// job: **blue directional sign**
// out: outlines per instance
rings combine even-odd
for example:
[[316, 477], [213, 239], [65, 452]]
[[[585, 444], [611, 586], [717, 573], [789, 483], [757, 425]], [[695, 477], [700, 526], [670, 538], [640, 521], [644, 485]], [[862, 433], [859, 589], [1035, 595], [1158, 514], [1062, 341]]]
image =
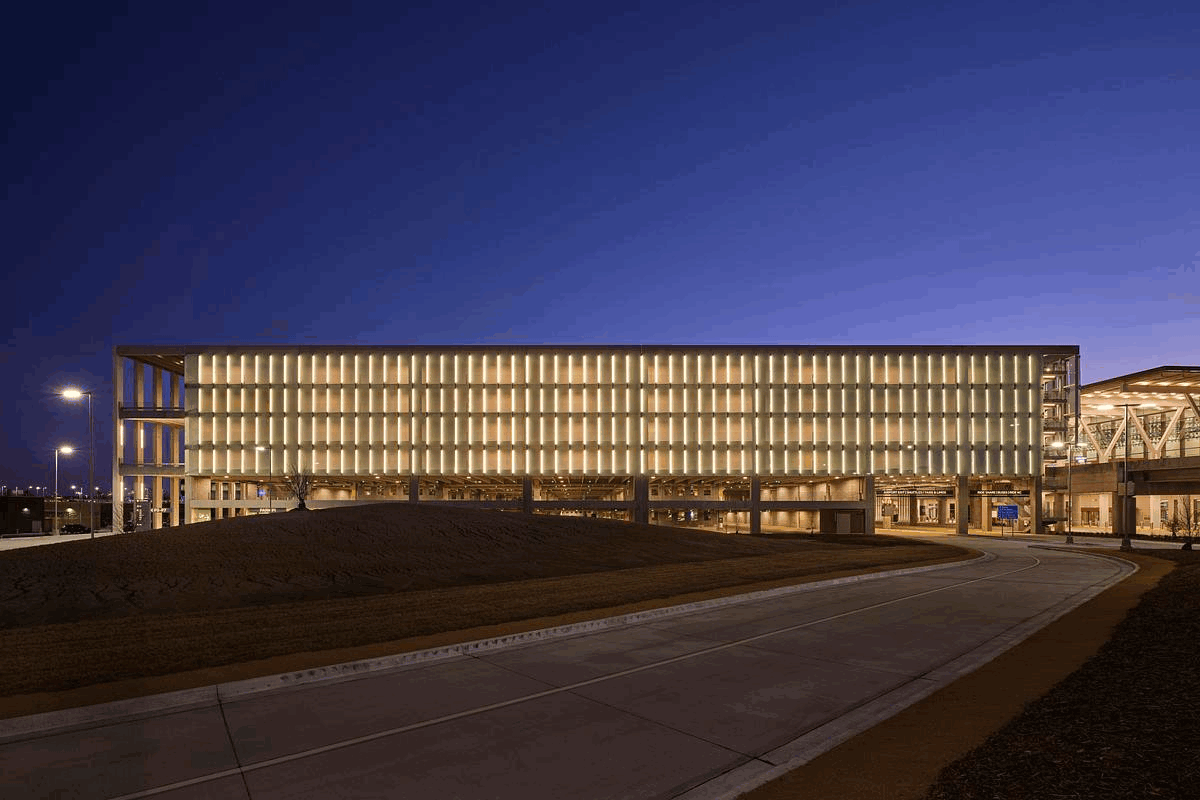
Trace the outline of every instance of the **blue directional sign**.
[[1003, 519], [1016, 520], [1018, 517], [1018, 506], [1014, 505], [1001, 505], [997, 507], [997, 515], [999, 519]]

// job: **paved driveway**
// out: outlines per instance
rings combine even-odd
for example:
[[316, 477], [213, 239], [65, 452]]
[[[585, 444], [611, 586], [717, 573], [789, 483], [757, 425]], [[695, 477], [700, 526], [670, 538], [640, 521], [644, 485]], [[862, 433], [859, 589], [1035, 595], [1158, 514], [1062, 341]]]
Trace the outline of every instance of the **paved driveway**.
[[824, 751], [986, 661], [1129, 572], [1130, 565], [1083, 554], [1032, 548], [1025, 542], [971, 539], [970, 544], [991, 554], [987, 559], [921, 573], [855, 582], [655, 619], [639, 624], [528, 645], [491, 650], [358, 677], [204, 701], [121, 721], [101, 719], [64, 732], [18, 734], [0, 721], [0, 761], [5, 797], [191, 798], [612, 798], [729, 797]]

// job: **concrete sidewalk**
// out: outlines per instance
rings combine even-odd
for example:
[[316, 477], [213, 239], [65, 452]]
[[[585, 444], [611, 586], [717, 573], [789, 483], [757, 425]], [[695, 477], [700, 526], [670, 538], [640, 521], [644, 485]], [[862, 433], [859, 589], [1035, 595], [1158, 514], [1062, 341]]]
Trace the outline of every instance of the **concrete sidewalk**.
[[327, 797], [331, 796], [648, 797], [728, 797], [796, 766], [975, 668], [1129, 573], [1131, 565], [981, 537], [976, 545], [992, 558], [803, 588], [541, 641], [467, 650], [405, 667], [358, 674], [351, 668], [322, 681], [284, 675], [265, 691], [239, 692], [236, 686], [120, 720], [100, 715], [55, 733], [11, 719], [0, 754], [0, 768], [22, 797]]
[[90, 534], [72, 534], [68, 535], [56, 534], [24, 534], [17, 536], [7, 536], [0, 539], [0, 551], [20, 549], [29, 547], [53, 545], [67, 542], [102, 538], [115, 535], [111, 529], [96, 530], [94, 537]]
[[[1065, 545], [1066, 534], [1054, 533], [1044, 534], [1012, 533], [995, 531], [985, 532], [974, 531], [965, 537], [960, 538], [961, 542], [968, 543], [972, 540], [989, 541], [999, 540], [1010, 541], [1021, 541], [1032, 544]], [[895, 527], [888, 529], [878, 529], [877, 533], [936, 539], [958, 536], [953, 529], [914, 527]], [[1075, 546], [1091, 548], [1106, 548], [1119, 549], [1121, 542], [1121, 538], [1097, 533], [1073, 532], [1073, 542]], [[1183, 540], [1133, 538], [1132, 543], [1134, 548], [1181, 549]]]

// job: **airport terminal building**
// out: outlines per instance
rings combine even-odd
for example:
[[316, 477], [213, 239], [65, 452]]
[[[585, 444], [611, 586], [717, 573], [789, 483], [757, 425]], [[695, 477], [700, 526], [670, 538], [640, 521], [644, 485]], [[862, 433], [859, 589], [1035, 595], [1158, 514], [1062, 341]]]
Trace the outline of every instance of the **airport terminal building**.
[[1043, 463], [1052, 442], [1062, 440], [1079, 417], [1079, 346], [282, 346], [128, 346], [114, 348], [114, 504], [116, 526], [151, 528], [294, 508], [282, 477], [294, 473], [311, 475], [310, 508], [384, 501], [460, 504], [530, 513], [583, 514], [741, 532], [779, 529], [866, 532], [892, 524], [951, 523], [960, 531], [991, 526], [998, 506], [1018, 507], [1017, 526], [1040, 528]]

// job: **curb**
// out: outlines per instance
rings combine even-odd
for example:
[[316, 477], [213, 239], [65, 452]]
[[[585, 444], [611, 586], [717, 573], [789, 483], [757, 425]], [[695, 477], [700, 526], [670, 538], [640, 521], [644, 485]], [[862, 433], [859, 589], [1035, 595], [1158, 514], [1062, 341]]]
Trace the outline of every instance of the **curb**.
[[382, 672], [410, 669], [445, 659], [577, 635], [581, 633], [618, 628], [656, 619], [849, 584], [988, 562], [995, 559], [994, 554], [984, 553], [972, 558], [940, 564], [848, 576], [689, 603], [416, 651], [226, 683], [13, 718], [0, 721], [0, 744], [30, 738], [217, 705], [223, 702], [265, 692], [279, 691], [320, 682], [343, 682]]

